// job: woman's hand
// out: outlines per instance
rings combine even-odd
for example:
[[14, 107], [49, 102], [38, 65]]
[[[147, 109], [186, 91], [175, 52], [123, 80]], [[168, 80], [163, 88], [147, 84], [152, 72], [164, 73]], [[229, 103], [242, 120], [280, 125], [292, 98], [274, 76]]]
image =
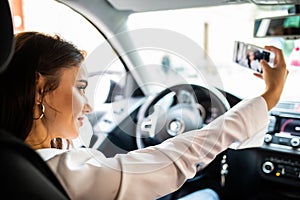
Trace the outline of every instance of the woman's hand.
[[281, 49], [279, 49], [273, 46], [265, 46], [265, 49], [274, 52], [275, 54], [274, 66], [272, 68], [265, 60], [261, 60], [260, 63], [263, 69], [263, 73], [259, 74], [255, 73], [256, 76], [261, 78], [265, 80], [266, 88], [263, 94], [261, 95], [265, 100], [267, 104], [268, 108], [268, 110], [270, 110], [277, 104], [279, 100], [284, 87], [285, 81], [288, 74], [288, 70], [286, 68], [286, 64], [284, 58], [284, 56]]

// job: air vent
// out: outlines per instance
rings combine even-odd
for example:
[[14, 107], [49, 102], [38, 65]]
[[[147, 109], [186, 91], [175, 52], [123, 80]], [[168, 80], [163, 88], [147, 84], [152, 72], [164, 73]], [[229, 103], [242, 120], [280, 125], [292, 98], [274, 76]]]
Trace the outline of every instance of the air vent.
[[295, 106], [293, 103], [278, 103], [276, 107], [278, 109], [282, 109], [293, 110]]
[[272, 109], [272, 113], [276, 114], [276, 113], [281, 115], [282, 114], [288, 114], [288, 113], [290, 114], [299, 116], [300, 112], [300, 103], [298, 102], [281, 102], [277, 104], [275, 108]]

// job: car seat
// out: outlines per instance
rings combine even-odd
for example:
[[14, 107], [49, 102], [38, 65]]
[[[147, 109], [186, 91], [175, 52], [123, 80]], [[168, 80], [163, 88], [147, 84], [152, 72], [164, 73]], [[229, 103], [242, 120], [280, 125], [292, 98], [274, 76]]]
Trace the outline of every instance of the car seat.
[[[54, 174], [48, 166], [37, 153], [22, 141], [11, 134], [1, 129], [0, 126], [0, 150], [1, 168], [0, 172], [1, 188], [1, 192], [2, 198], [5, 197], [9, 199], [70, 199], [66, 192]], [[0, 68], [0, 73], [5, 70], [12, 55], [12, 51], [14, 43], [12, 16], [11, 15], [10, 6], [8, 0], [0, 0]]]

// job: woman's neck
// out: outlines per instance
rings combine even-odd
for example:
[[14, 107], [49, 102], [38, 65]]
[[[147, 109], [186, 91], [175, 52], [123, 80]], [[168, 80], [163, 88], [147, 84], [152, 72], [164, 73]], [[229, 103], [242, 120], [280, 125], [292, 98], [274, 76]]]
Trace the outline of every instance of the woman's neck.
[[49, 132], [43, 124], [39, 121], [35, 121], [29, 134], [25, 141], [26, 143], [34, 149], [51, 148], [51, 136]]

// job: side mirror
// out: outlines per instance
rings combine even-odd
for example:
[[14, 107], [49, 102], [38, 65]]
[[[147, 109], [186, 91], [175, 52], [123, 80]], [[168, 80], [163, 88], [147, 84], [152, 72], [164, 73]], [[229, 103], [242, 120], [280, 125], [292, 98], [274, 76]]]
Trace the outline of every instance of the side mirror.
[[284, 16], [267, 18], [256, 19], [255, 21], [254, 28], [254, 37], [256, 38], [271, 37], [282, 37], [286, 39], [296, 39], [300, 38], [300, 15], [286, 15], [288, 16]]

